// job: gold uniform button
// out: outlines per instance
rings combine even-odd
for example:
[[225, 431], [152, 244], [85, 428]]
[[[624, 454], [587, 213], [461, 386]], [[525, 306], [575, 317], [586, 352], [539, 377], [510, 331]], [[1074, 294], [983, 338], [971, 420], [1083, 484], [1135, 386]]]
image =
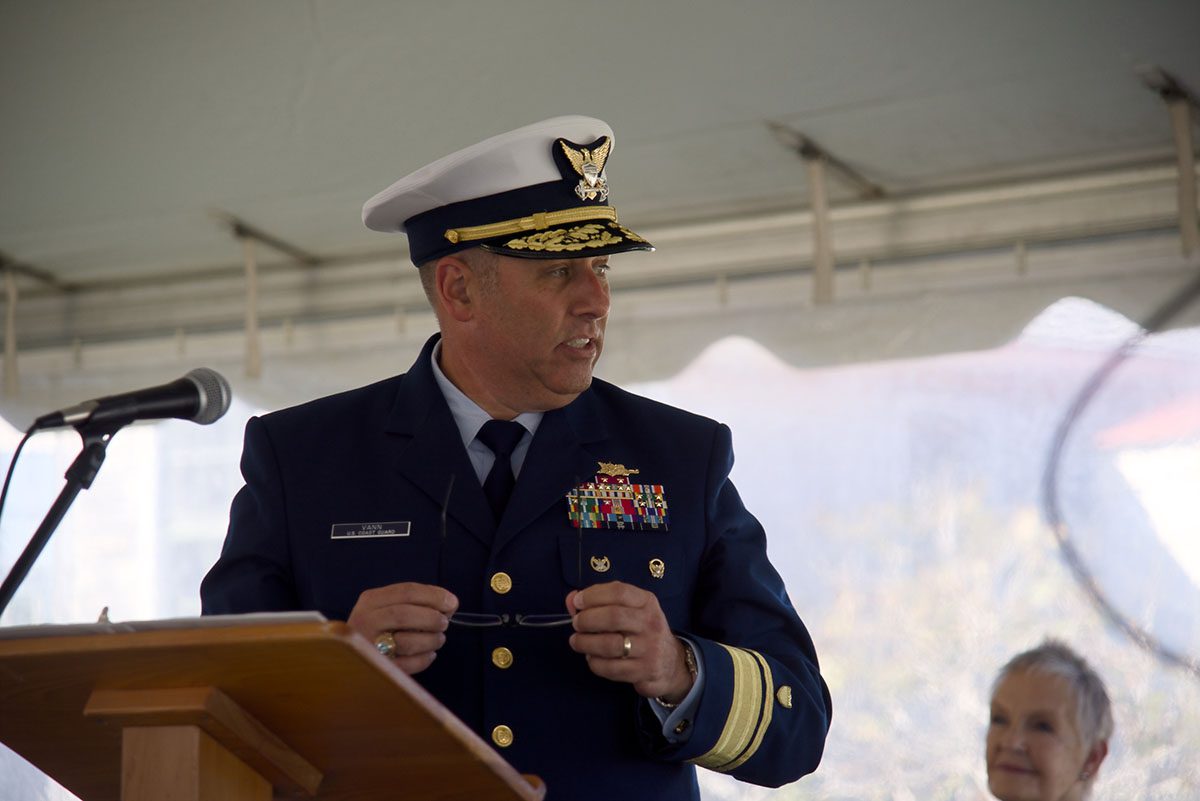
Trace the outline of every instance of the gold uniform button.
[[654, 558], [648, 563], [649, 571], [652, 577], [656, 579], [662, 579], [665, 573], [665, 564], [663, 560], [659, 558]]
[[510, 649], [503, 647], [497, 647], [492, 651], [491, 658], [493, 664], [500, 669], [507, 669], [513, 664], [513, 655]]
[[495, 744], [502, 748], [509, 747], [512, 743], [514, 738], [513, 731], [507, 725], [497, 725], [492, 732], [492, 739]]
[[611, 562], [607, 556], [592, 556], [590, 559], [590, 567], [596, 572], [607, 572], [611, 566]]
[[779, 688], [776, 695], [779, 704], [788, 709], [792, 708], [792, 689], [788, 685], [784, 685]]
[[490, 586], [492, 590], [499, 594], [506, 594], [511, 590], [513, 585], [511, 577], [507, 573], [501, 572], [497, 572], [490, 578]]

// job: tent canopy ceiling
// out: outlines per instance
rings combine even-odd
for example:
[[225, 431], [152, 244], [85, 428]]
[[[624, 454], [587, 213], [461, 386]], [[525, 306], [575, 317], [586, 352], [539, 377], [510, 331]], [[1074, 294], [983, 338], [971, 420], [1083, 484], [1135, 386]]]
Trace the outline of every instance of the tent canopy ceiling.
[[[802, 207], [807, 203], [803, 166], [767, 127], [770, 120], [803, 132], [894, 196], [1116, 166], [1170, 163], [1173, 143], [1163, 104], [1138, 78], [1138, 65], [1157, 64], [1194, 90], [1200, 86], [1199, 5], [1191, 0], [1024, 2], [697, 3], [684, 0], [602, 3], [333, 0], [187, 3], [127, 2], [6, 3], [0, 9], [0, 253], [65, 281], [86, 283], [116, 276], [156, 275], [238, 262], [238, 250], [211, 210], [226, 211], [310, 253], [325, 255], [401, 251], [403, 242], [362, 229], [360, 203], [391, 181], [452, 149], [541, 117], [587, 112], [607, 119], [618, 134], [610, 175], [622, 217], [637, 227]], [[834, 202], [854, 197], [852, 189], [834, 184]]]
[[[665, 378], [725, 335], [750, 336], [796, 366], [901, 358], [992, 346], [1009, 340], [1055, 299], [1079, 294], [1139, 320], [1195, 272], [1197, 261], [1180, 260], [1175, 152], [1168, 110], [1141, 77], [1154, 64], [1195, 93], [1200, 87], [1200, 2], [1104, 0], [754, 2], [514, 0], [500, 4], [459, 0], [216, 0], [206, 3], [62, 0], [52, 3], [0, 3], [0, 261], [20, 264], [8, 308], [0, 415], [20, 426], [42, 411], [173, 377], [182, 365], [209, 364], [227, 373], [241, 397], [274, 408], [403, 370], [435, 325], [399, 237], [366, 231], [360, 220], [361, 203], [393, 180], [454, 149], [541, 118], [577, 112], [603, 117], [617, 133], [608, 176], [623, 220], [658, 244], [658, 253], [623, 255], [612, 275], [616, 299], [602, 373], [617, 382]], [[806, 167], [777, 126], [802, 133], [886, 194], [871, 201], [829, 169], [830, 220], [838, 266], [833, 304], [813, 305], [813, 230]], [[259, 248], [259, 278], [247, 280], [228, 215], [318, 259], [315, 266]]]

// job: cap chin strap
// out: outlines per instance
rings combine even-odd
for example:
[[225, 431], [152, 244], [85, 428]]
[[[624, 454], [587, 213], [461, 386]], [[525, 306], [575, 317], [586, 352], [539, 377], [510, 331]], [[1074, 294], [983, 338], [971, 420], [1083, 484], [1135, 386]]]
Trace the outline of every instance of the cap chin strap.
[[489, 239], [528, 231], [541, 230], [554, 226], [586, 221], [605, 219], [614, 222], [618, 221], [616, 209], [610, 206], [584, 206], [548, 212], [536, 213], [530, 216], [483, 225], [446, 230], [442, 236], [452, 244]]

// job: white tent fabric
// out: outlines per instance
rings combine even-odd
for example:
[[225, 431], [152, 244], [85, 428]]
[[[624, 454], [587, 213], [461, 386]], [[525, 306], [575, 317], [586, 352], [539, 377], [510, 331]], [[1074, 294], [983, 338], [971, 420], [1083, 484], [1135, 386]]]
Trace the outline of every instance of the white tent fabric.
[[[838, 261], [832, 304], [813, 304], [811, 259], [812, 214], [795, 212], [649, 230], [660, 250], [614, 259], [612, 312], [600, 375], [620, 383], [659, 379], [676, 373], [708, 345], [730, 334], [752, 337], [795, 366], [858, 362], [992, 347], [1007, 341], [1055, 300], [1068, 295], [1088, 297], [1137, 321], [1196, 270], [1196, 258], [1183, 258], [1174, 222], [1175, 182], [1172, 170], [1153, 168], [899, 201], [847, 205], [832, 214]], [[237, 270], [96, 287], [82, 293], [34, 292], [17, 298], [17, 392], [0, 398], [0, 415], [20, 429], [39, 414], [86, 399], [170, 381], [192, 366], [207, 365], [226, 374], [238, 394], [260, 408], [276, 408], [377, 380], [405, 369], [436, 326], [411, 265], [399, 258], [316, 268], [264, 264], [256, 294], [263, 373], [246, 378], [246, 281]]]
[[[768, 120], [801, 131], [895, 197], [1131, 166], [1173, 164], [1171, 134], [1163, 101], [1146, 87], [1139, 71], [1154, 64], [1200, 92], [1194, 33], [1200, 26], [1200, 7], [1192, 0], [1085, 0], [982, 2], [862, 0], [852, 3], [757, 2], [749, 6], [690, 0], [609, 0], [602, 9], [558, 0], [405, 0], [212, 0], [202, 3], [56, 1], [0, 3], [0, 154], [0, 253], [69, 282], [183, 272], [237, 261], [227, 228], [211, 211], [230, 212], [309, 253], [325, 256], [386, 250], [386, 239], [363, 229], [357, 212], [363, 201], [402, 175], [486, 136], [560, 114], [592, 113], [617, 132], [610, 177], [617, 206], [636, 228], [755, 215], [809, 206], [805, 168], [792, 147], [772, 133]], [[831, 178], [829, 200], [836, 208], [858, 196], [855, 187]]]

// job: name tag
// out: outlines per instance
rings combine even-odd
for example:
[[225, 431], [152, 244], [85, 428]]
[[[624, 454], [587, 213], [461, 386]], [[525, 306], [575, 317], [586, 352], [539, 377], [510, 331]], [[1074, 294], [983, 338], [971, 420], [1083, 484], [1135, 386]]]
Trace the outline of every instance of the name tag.
[[405, 537], [410, 535], [411, 521], [392, 521], [390, 522], [347, 523], [333, 524], [331, 530], [331, 539], [347, 539]]

